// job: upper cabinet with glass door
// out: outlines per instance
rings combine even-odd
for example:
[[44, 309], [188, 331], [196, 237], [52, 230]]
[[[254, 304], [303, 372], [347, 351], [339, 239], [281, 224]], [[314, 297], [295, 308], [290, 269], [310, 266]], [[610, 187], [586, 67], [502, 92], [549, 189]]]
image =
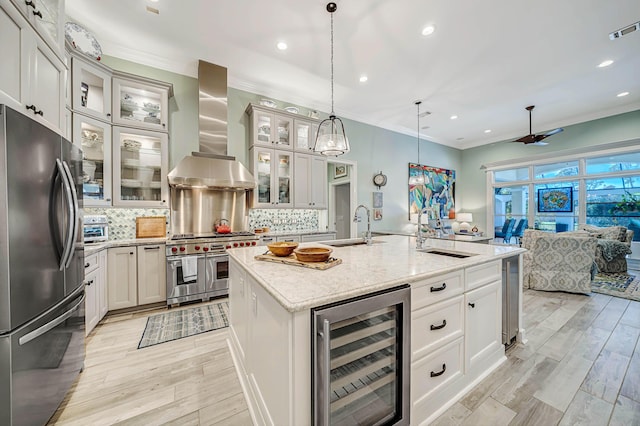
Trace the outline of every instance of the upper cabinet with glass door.
[[72, 52], [72, 66], [71, 70], [72, 74], [71, 85], [72, 107], [75, 112], [80, 112], [87, 115], [111, 122], [111, 69], [101, 64], [95, 60], [75, 51]]
[[111, 128], [111, 124], [80, 114], [75, 113], [73, 119], [73, 142], [83, 151], [83, 198], [84, 206], [110, 206], [112, 198]]
[[165, 133], [113, 126], [113, 188], [114, 198], [113, 205], [123, 207], [166, 207], [168, 198], [168, 186], [166, 178], [168, 171], [168, 134]]
[[11, 0], [11, 1], [35, 29], [49, 47], [57, 54], [60, 59], [64, 60], [64, 38], [65, 0]]
[[279, 149], [293, 149], [293, 127], [294, 119], [291, 113], [277, 110], [276, 109], [252, 104], [249, 104], [246, 111], [250, 117], [251, 123], [251, 137], [250, 146], [267, 146]]
[[114, 71], [112, 83], [112, 122], [116, 124], [159, 131], [168, 132], [168, 98], [173, 96], [171, 84], [120, 72]]
[[294, 149], [299, 152], [310, 153], [313, 148], [315, 141], [315, 137], [314, 128], [318, 129], [317, 126], [314, 126], [315, 122], [308, 120], [295, 118], [294, 123], [294, 127], [295, 131], [294, 136]]

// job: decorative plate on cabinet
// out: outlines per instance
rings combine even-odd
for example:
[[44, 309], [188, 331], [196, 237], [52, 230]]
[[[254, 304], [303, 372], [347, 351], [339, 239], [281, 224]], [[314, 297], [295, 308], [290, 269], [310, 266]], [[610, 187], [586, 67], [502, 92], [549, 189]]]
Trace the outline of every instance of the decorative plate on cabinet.
[[101, 46], [92, 34], [83, 27], [76, 23], [72, 22], [67, 22], [65, 25], [65, 39], [77, 49], [83, 53], [99, 61], [101, 58], [102, 53]]

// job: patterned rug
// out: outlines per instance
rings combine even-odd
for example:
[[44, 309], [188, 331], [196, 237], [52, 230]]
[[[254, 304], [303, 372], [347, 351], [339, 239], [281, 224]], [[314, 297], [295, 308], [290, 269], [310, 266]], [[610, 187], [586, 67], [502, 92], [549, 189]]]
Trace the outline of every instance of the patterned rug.
[[598, 273], [595, 277], [592, 283], [592, 291], [613, 296], [624, 298], [632, 300], [640, 301], [640, 278], [630, 274], [624, 273]]
[[188, 309], [169, 311], [165, 313], [149, 317], [142, 337], [138, 345], [138, 349], [182, 338], [199, 334], [228, 326], [228, 301], [196, 307]]

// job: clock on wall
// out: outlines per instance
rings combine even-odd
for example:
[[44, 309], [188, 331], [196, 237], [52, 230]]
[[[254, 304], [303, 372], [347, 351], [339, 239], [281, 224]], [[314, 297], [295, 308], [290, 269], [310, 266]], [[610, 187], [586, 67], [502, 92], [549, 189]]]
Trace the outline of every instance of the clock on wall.
[[378, 174], [374, 175], [373, 179], [373, 183], [380, 189], [380, 187], [385, 186], [387, 182], [387, 176], [385, 175], [380, 171]]

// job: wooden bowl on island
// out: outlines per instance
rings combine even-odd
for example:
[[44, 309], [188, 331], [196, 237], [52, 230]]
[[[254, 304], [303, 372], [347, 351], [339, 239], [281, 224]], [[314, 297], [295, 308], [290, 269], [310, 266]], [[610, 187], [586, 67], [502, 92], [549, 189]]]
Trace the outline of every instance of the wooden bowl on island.
[[332, 252], [332, 249], [324, 247], [302, 247], [294, 250], [297, 260], [304, 262], [326, 262]]
[[285, 257], [291, 255], [294, 250], [298, 247], [298, 242], [279, 241], [281, 242], [275, 242], [267, 245], [268, 249], [276, 256], [281, 257]]

